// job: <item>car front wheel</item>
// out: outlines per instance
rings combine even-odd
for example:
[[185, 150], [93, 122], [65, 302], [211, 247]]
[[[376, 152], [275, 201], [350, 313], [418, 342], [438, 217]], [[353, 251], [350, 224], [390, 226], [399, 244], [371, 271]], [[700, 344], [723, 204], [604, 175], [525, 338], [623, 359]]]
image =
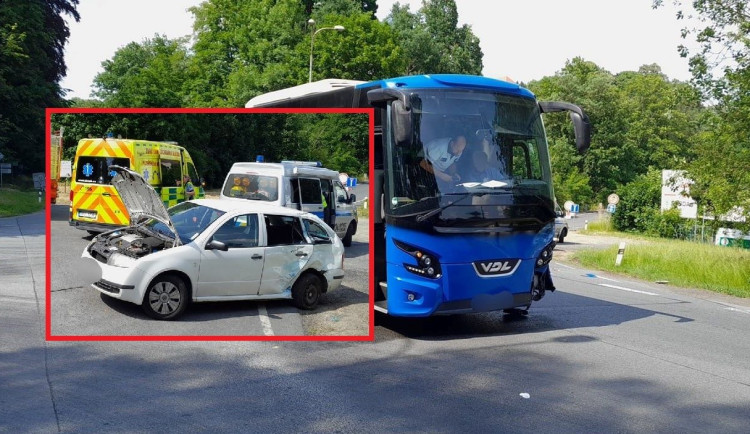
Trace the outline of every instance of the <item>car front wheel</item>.
[[320, 279], [316, 276], [312, 274], [305, 274], [298, 279], [293, 286], [292, 291], [292, 295], [295, 306], [300, 309], [307, 310], [313, 309], [317, 306], [322, 290], [322, 285]]
[[155, 319], [162, 320], [171, 320], [179, 316], [185, 309], [188, 301], [186, 285], [181, 278], [171, 275], [164, 275], [156, 278], [149, 287], [145, 295], [142, 305], [144, 312], [149, 316]]
[[561, 243], [563, 243], [565, 238], [567, 234], [567, 230], [565, 227], [561, 232], [558, 238], [558, 242]]

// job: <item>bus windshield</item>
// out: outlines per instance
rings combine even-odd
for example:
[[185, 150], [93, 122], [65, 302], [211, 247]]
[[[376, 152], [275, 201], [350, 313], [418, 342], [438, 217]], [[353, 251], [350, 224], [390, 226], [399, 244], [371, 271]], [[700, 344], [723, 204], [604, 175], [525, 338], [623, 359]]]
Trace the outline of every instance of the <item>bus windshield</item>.
[[419, 222], [432, 215], [437, 219], [436, 225], [470, 225], [526, 220], [544, 223], [554, 218], [552, 185], [547, 144], [538, 106], [532, 99], [482, 91], [422, 90], [411, 93], [412, 119], [414, 127], [414, 139], [410, 146], [397, 146], [389, 139], [387, 149], [387, 213], [393, 217], [417, 217]]

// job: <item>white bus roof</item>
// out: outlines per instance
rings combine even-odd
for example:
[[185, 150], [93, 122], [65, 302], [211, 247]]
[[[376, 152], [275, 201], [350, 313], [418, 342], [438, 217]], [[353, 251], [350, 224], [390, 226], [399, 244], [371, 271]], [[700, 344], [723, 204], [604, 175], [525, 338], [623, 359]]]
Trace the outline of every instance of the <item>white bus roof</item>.
[[338, 89], [355, 86], [366, 82], [363, 81], [340, 79], [325, 79], [318, 81], [304, 84], [293, 87], [270, 92], [257, 96], [251, 99], [246, 103], [245, 107], [250, 108], [260, 106], [268, 103], [282, 101], [318, 93], [323, 93]]
[[301, 164], [303, 165], [286, 162], [282, 163], [267, 163], [245, 162], [233, 163], [229, 173], [248, 173], [253, 172], [259, 174], [282, 173], [286, 176], [300, 175], [327, 178], [339, 180], [339, 172], [330, 169]]

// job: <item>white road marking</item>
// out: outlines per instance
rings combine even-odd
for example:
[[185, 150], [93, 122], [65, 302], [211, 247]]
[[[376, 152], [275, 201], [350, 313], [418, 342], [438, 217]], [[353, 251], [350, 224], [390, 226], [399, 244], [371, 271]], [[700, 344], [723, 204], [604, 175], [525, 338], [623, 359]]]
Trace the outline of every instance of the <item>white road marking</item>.
[[622, 287], [614, 285], [606, 284], [597, 284], [600, 286], [616, 289], [631, 292], [647, 295], [656, 296], [660, 295], [659, 294], [638, 290]]
[[725, 310], [744, 313], [746, 314], [750, 314], [750, 311], [747, 310], [730, 307], [725, 307]]
[[259, 317], [262, 327], [264, 335], [269, 336], [274, 336], [274, 334], [265, 304], [262, 303], [258, 305]]
[[566, 268], [571, 269], [577, 269], [577, 268], [560, 263], [556, 263], [555, 265]]
[[605, 280], [615, 282], [619, 282], [619, 281], [614, 279], [603, 277], [598, 275], [595, 277]]

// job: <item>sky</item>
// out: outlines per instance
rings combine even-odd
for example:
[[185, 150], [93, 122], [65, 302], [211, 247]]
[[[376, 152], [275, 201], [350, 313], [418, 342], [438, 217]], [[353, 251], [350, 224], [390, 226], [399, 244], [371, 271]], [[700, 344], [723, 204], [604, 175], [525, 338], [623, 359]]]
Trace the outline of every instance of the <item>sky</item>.
[[[456, 0], [460, 25], [468, 24], [479, 39], [483, 56], [483, 75], [496, 78], [509, 77], [517, 81], [527, 82], [553, 75], [564, 67], [566, 61], [579, 56], [613, 73], [638, 69], [641, 65], [657, 63], [670, 79], [688, 80], [690, 76], [686, 59], [679, 57], [676, 46], [686, 42], [680, 38], [680, 30], [685, 24], [675, 18], [676, 9], [667, 1], [661, 9], [651, 9], [652, 0], [522, 0], [518, 1], [496, 0]], [[71, 35], [64, 54], [68, 72], [60, 85], [69, 91], [65, 97], [90, 98], [92, 79], [102, 70], [101, 63], [114, 55], [115, 51], [131, 42], [141, 42], [157, 33], [172, 38], [191, 35], [193, 18], [187, 8], [200, 4], [203, 0], [83, 0], [78, 7], [81, 18], [79, 24], [69, 20]], [[394, 0], [378, 0], [378, 18], [383, 19], [391, 10]], [[414, 13], [421, 5], [421, 0], [398, 0], [402, 4], [408, 4]]]

